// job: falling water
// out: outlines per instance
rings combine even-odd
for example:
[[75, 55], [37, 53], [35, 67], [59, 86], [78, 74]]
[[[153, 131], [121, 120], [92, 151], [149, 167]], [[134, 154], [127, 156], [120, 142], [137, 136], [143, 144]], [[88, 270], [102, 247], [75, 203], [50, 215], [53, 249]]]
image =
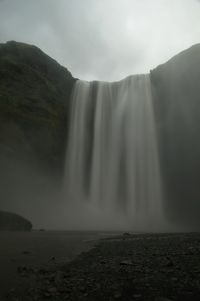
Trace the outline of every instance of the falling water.
[[79, 211], [78, 215], [79, 223], [83, 215], [86, 222], [96, 223], [96, 227], [124, 228], [143, 230], [158, 223], [162, 218], [162, 208], [161, 185], [156, 133], [152, 100], [150, 79], [149, 75], [137, 75], [128, 77], [121, 81], [112, 83], [77, 81], [72, 96], [72, 107], [66, 161], [66, 171], [65, 182], [67, 199], [71, 205], [70, 210]]

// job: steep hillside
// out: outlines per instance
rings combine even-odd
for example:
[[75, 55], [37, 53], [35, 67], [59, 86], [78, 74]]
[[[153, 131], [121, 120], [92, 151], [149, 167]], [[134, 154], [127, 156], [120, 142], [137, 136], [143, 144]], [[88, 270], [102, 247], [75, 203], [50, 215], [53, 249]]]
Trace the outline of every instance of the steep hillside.
[[0, 231], [4, 230], [5, 231], [30, 231], [32, 228], [32, 224], [26, 219], [16, 214], [2, 211], [0, 211]]
[[64, 167], [64, 159], [70, 103], [70, 96], [75, 80], [67, 69], [63, 67], [36, 47], [29, 45], [12, 41], [5, 44], [0, 44], [0, 209], [15, 212], [28, 217], [35, 223], [40, 217], [41, 223], [47, 215], [44, 213], [51, 202], [55, 204], [57, 201], [53, 194], [57, 184], [61, 183], [62, 174]]
[[163, 181], [166, 195], [166, 206], [169, 210], [169, 214], [175, 213], [175, 215], [186, 219], [199, 220], [200, 210], [200, 188], [199, 184], [200, 174], [200, 142], [199, 138], [200, 132], [200, 44], [197, 44], [174, 57], [166, 63], [159, 66], [151, 72], [151, 76], [155, 100], [155, 107], [159, 132], [160, 149], [161, 157]]
[[69, 111], [69, 106], [70, 96], [74, 80], [70, 72], [40, 50], [37, 47], [12, 41], [5, 44], [0, 44], [0, 153], [22, 157], [33, 157], [41, 165], [46, 168], [56, 169], [62, 167], [62, 163], [65, 142], [65, 138], [67, 126], [67, 115]]

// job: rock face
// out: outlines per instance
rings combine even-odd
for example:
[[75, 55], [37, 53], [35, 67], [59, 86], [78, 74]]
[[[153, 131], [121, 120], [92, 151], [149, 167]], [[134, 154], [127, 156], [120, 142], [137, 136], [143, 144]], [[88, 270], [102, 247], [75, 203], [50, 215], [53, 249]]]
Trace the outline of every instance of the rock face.
[[159, 66], [151, 72], [151, 78], [153, 87], [155, 102], [155, 108], [157, 119], [160, 147], [160, 151], [162, 167], [163, 182], [166, 196], [166, 207], [171, 218], [181, 217], [183, 220], [187, 219], [195, 221], [199, 220], [200, 208], [200, 188], [199, 184], [200, 174], [200, 142], [199, 138], [200, 128], [200, 86], [199, 82], [200, 78], [200, 43], [179, 54], [166, 63]]
[[64, 160], [67, 131], [67, 125], [69, 114], [71, 92], [75, 81], [70, 72], [40, 50], [34, 46], [12, 41], [4, 44], [0, 44], [0, 209], [8, 211], [15, 211], [32, 218], [27, 211], [33, 212], [31, 204], [37, 209], [41, 202], [40, 200], [36, 201], [35, 195], [39, 195], [43, 193], [51, 194], [50, 189], [52, 186], [46, 179], [50, 175], [60, 181], [64, 165]]
[[31, 222], [30, 222], [24, 218], [16, 214], [12, 213], [4, 212], [5, 211], [0, 211], [0, 232], [1, 230], [16, 231], [31, 231], [32, 227], [32, 226]]
[[70, 100], [70, 96], [74, 81], [70, 72], [45, 54], [37, 47], [12, 41], [5, 44], [0, 44], [0, 154], [11, 156], [28, 157], [35, 158], [43, 167], [56, 169], [61, 168], [65, 147], [67, 124], [67, 119], [69, 111]]

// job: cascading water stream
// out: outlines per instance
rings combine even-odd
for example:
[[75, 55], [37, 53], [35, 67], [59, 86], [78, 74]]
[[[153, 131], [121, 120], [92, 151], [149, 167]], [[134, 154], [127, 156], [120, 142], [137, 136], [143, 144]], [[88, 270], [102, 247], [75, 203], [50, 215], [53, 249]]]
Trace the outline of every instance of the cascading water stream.
[[156, 131], [155, 126], [150, 79], [149, 75], [137, 75], [128, 77], [121, 81], [112, 83], [102, 82], [93, 82], [77, 81], [72, 96], [72, 105], [68, 144], [66, 159], [65, 192], [71, 210], [77, 208], [81, 211], [85, 219], [95, 222], [97, 227], [105, 227], [115, 228], [117, 225], [122, 228], [128, 228], [140, 230], [144, 230], [151, 225], [155, 225], [163, 219], [161, 183]]

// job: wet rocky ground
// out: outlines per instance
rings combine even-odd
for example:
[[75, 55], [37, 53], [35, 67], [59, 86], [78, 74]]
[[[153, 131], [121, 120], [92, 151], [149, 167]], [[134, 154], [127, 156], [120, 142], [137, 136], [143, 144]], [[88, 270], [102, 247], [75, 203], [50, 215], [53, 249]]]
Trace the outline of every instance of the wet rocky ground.
[[94, 248], [87, 252], [83, 252], [72, 261], [64, 265], [46, 269], [33, 269], [25, 266], [17, 268], [22, 280], [26, 279], [27, 285], [22, 290], [18, 289], [10, 292], [6, 299], [10, 301], [49, 300], [57, 301], [71, 300], [75, 301], [82, 300], [93, 301], [122, 300], [127, 301], [131, 300], [160, 301], [195, 301], [200, 300], [200, 234], [196, 233], [190, 233], [186, 234], [149, 234], [131, 235], [127, 234], [114, 238], [101, 240]]

